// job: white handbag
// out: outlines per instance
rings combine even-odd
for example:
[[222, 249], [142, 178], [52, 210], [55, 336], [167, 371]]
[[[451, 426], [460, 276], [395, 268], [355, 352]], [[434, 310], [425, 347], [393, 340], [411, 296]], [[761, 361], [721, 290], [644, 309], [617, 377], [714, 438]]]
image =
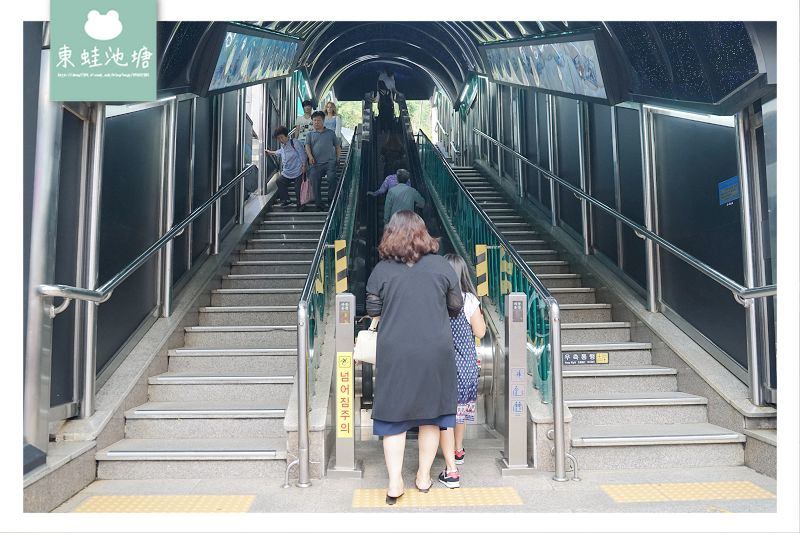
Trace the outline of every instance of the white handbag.
[[369, 328], [365, 330], [360, 331], [357, 336], [354, 348], [353, 357], [354, 360], [375, 365], [376, 361], [377, 328], [378, 318], [373, 318]]

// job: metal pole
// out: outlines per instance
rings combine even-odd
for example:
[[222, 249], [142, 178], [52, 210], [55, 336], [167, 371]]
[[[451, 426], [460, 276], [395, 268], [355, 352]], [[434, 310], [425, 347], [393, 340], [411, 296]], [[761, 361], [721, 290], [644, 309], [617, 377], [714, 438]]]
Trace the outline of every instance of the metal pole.
[[[586, 117], [588, 106], [587, 102], [576, 101], [578, 116], [578, 140], [580, 179], [580, 187], [585, 193], [589, 194], [587, 171], [587, 166], [588, 162], [587, 151], [588, 145], [587, 140]], [[592, 252], [591, 223], [590, 219], [591, 215], [587, 201], [582, 198], [581, 203], [582, 227], [584, 246], [584, 254], [589, 256]]]
[[[188, 185], [188, 208], [189, 212], [193, 211], [194, 199], [195, 169], [195, 160], [196, 156], [195, 143], [196, 128], [197, 98], [193, 98], [191, 102], [190, 140], [189, 176]], [[195, 224], [191, 224], [186, 228], [187, 252], [187, 265], [190, 270], [192, 268], [194, 251], [193, 239], [194, 228]]]
[[[748, 143], [749, 123], [746, 109], [736, 113], [737, 154], [739, 161], [740, 189], [741, 199], [740, 207], [742, 232], [742, 245], [744, 253], [744, 285], [748, 288], [753, 288], [755, 279], [754, 256], [754, 242], [752, 218], [751, 191], [751, 168], [748, 156]], [[750, 397], [753, 404], [759, 406], [764, 405], [764, 399], [761, 375], [761, 364], [758, 347], [757, 322], [757, 307], [751, 299], [745, 304], [746, 322], [746, 344], [748, 365]]]
[[[213, 130], [216, 136], [215, 140], [215, 168], [214, 172], [215, 186], [212, 194], [218, 191], [222, 184], [222, 129], [224, 100], [223, 95], [215, 95], [216, 108], [215, 111], [216, 118]], [[219, 253], [220, 249], [221, 220], [221, 198], [214, 203], [212, 210], [211, 254], [215, 255]]]
[[310, 473], [308, 418], [308, 371], [307, 366], [309, 353], [308, 346], [308, 316], [307, 303], [302, 301], [298, 303], [297, 315], [298, 377], [298, 453], [297, 458], [299, 462], [298, 467], [299, 472], [297, 486], [303, 488], [311, 486]]
[[[555, 142], [556, 144], [555, 133], [555, 101], [554, 96], [547, 94], [547, 123], [548, 145], [548, 167], [551, 173], [555, 174], [556, 170], [555, 155], [556, 151]], [[557, 205], [556, 184], [553, 179], [549, 179], [549, 183], [551, 203], [551, 224], [554, 228], [558, 225], [557, 212]]]
[[327, 473], [328, 477], [349, 478], [361, 478], [363, 473], [361, 465], [357, 463], [355, 456], [355, 422], [354, 413], [358, 410], [355, 404], [354, 387], [354, 365], [352, 357], [354, 345], [354, 318], [356, 301], [354, 295], [350, 293], [336, 294], [335, 308], [336, 312], [335, 339], [336, 359], [335, 382], [334, 386], [336, 402], [334, 409], [336, 414], [335, 427], [336, 438], [335, 445], [335, 458], [334, 465]]
[[[247, 163], [245, 160], [245, 144], [249, 135], [247, 130], [246, 109], [246, 89], [240, 89], [238, 93], [237, 108], [238, 111], [237, 116], [238, 129], [237, 130], [238, 148], [237, 152], [238, 156], [238, 164], [237, 173], [244, 169]], [[239, 207], [238, 211], [237, 224], [243, 224], [244, 220], [246, 196], [246, 185], [245, 180], [241, 180], [239, 186]]]
[[[512, 113], [517, 117], [523, 116], [520, 94], [521, 96], [521, 90], [513, 87], [511, 88], [512, 102]], [[520, 198], [524, 198], [525, 194], [525, 182], [523, 176], [523, 166], [522, 161], [517, 158], [516, 170], [518, 178], [518, 194]], [[521, 120], [512, 121], [513, 135], [514, 141], [516, 145], [515, 147], [518, 151], [522, 152]], [[526, 121], [527, 124], [527, 116]]]
[[552, 395], [554, 434], [554, 453], [555, 469], [553, 479], [557, 481], [566, 481], [566, 466], [565, 431], [563, 394], [561, 340], [560, 322], [561, 322], [559, 305], [555, 298], [550, 298], [548, 303], [549, 311], [550, 337], [550, 348], [552, 360]]
[[[105, 104], [99, 103], [94, 105], [91, 116], [92, 139], [90, 175], [90, 190], [89, 207], [87, 215], [88, 225], [88, 243], [86, 271], [86, 283], [88, 287], [96, 288], [98, 282], [99, 264], [99, 237], [101, 210], [102, 172], [104, 137], [105, 121]], [[81, 418], [88, 418], [94, 413], [94, 406], [96, 370], [97, 328], [97, 312], [98, 306], [94, 304], [86, 304], [86, 312], [83, 373], [83, 396], [81, 402]]]
[[[165, 121], [166, 127], [164, 148], [166, 152], [163, 179], [165, 187], [164, 232], [169, 231], [174, 222], [176, 145], [177, 127], [177, 98], [172, 98], [165, 107]], [[174, 252], [174, 241], [170, 241], [164, 248], [164, 254], [163, 267], [161, 275], [163, 301], [161, 317], [170, 317], [172, 309], [172, 271]]]
[[[644, 105], [640, 113], [640, 131], [643, 154], [643, 185], [645, 228], [653, 232], [655, 227], [654, 188], [654, 172], [655, 174], [653, 155], [654, 148], [653, 119], [652, 112]], [[656, 244], [650, 239], [645, 239], [646, 263], [647, 291], [648, 310], [653, 313], [658, 312], [658, 294], [656, 264]]]
[[63, 116], [60, 103], [50, 101], [50, 50], [42, 50], [41, 55], [33, 193], [31, 216], [29, 279], [27, 288], [28, 316], [25, 349], [24, 394], [24, 439], [45, 454], [48, 446], [48, 417], [50, 406], [50, 396], [52, 344], [52, 321], [42, 298], [36, 290], [40, 284], [50, 282], [54, 276], [55, 262], [55, 238], [57, 226], [59, 171]]
[[267, 159], [265, 150], [267, 150], [269, 130], [268, 126], [269, 106], [269, 100], [268, 87], [267, 83], [262, 83], [262, 103], [260, 112], [261, 122], [259, 130], [260, 141], [259, 146], [259, 186], [258, 190], [260, 195], [266, 194], [267, 172]]
[[[503, 120], [502, 97], [502, 92], [500, 87], [495, 84], [494, 86], [494, 93], [496, 100], [496, 108], [497, 112], [496, 116], [497, 138], [500, 139], [503, 135]], [[498, 174], [502, 180], [504, 176], [503, 153], [501, 148], [498, 146], [496, 147], [497, 153], [497, 164]]]

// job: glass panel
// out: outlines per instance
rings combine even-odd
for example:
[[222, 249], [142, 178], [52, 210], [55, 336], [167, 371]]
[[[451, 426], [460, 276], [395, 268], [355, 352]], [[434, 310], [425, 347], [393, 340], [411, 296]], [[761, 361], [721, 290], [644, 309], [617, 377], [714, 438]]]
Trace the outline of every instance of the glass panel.
[[[56, 241], [56, 257], [54, 279], [54, 283], [75, 286], [77, 282], [78, 243], [80, 226], [79, 212], [82, 189], [82, 146], [84, 122], [69, 111], [64, 110], [59, 168], [58, 212]], [[67, 309], [53, 319], [50, 402], [52, 407], [74, 401], [74, 363], [76, 355], [75, 346], [75, 306], [74, 301]]]
[[[520, 91], [522, 99], [523, 111], [523, 116], [520, 125], [522, 137], [524, 145], [521, 152], [530, 160], [539, 164], [540, 160], [537, 133], [538, 119], [536, 105], [536, 94], [532, 90]], [[539, 172], [529, 165], [523, 164], [523, 174], [525, 178], [526, 186], [526, 197], [540, 203]]]
[[[106, 120], [102, 174], [103, 178], [99, 232], [99, 283], [105, 283], [159, 238], [160, 204], [162, 173], [162, 106], [111, 117]], [[158, 281], [157, 268], [158, 256], [154, 256], [114, 291], [112, 298], [97, 308], [97, 374], [108, 365], [114, 355], [155, 308]]]
[[[519, 118], [516, 110], [512, 108], [511, 95], [511, 87], [505, 86], [500, 86], [502, 93], [502, 133], [500, 141], [507, 146], [516, 149], [516, 144], [514, 138], [514, 125], [519, 123]], [[503, 150], [503, 168], [504, 176], [516, 184], [517, 182], [517, 161], [513, 154]]]
[[[237, 150], [237, 110], [238, 91], [233, 91], [219, 96], [224, 102], [222, 124], [221, 128], [222, 142], [221, 159], [222, 165], [222, 186], [228, 183], [237, 175], [239, 168], [239, 160]], [[239, 194], [236, 186], [232, 191], [223, 197], [221, 201], [221, 228], [225, 228], [236, 215]]]
[[[190, 214], [189, 193], [191, 186], [191, 116], [192, 100], [185, 100], [178, 103], [177, 116], [176, 147], [174, 197], [174, 208], [173, 225], [179, 224]], [[174, 285], [188, 269], [188, 232], [185, 232], [173, 240], [172, 281]]]
[[[498, 136], [498, 115], [499, 113], [498, 98], [499, 91], [497, 85], [493, 84], [489, 84], [489, 104], [488, 108], [489, 112], [488, 119], [488, 135], [497, 140]], [[490, 165], [496, 169], [498, 168], [498, 149], [496, 145], [492, 143], [490, 143], [488, 152]]]
[[[617, 108], [617, 130], [619, 165], [620, 195], [620, 211], [626, 216], [638, 223], [644, 225], [644, 204], [641, 139], [638, 110], [625, 108]], [[624, 272], [642, 287], [646, 287], [646, 267], [645, 244], [644, 240], [638, 238], [632, 230], [623, 224], [622, 229], [622, 265]]]
[[[550, 165], [549, 145], [548, 140], [549, 134], [547, 120], [548, 98], [546, 94], [540, 93], [536, 93], [537, 107], [538, 113], [536, 119], [536, 124], [538, 131], [538, 142], [539, 164], [543, 167], [549, 169]], [[541, 201], [543, 206], [549, 211], [551, 210], [550, 181], [540, 175]]]
[[[557, 176], [580, 188], [580, 172], [578, 118], [578, 110], [577, 101], [556, 96], [557, 166]], [[559, 187], [559, 212], [561, 220], [579, 234], [582, 234], [582, 225], [581, 204], [571, 192]]]
[[[589, 134], [590, 188], [592, 196], [610, 207], [617, 209], [616, 202], [615, 173], [613, 156], [612, 129], [612, 115], [610, 107], [598, 104], [589, 104]], [[617, 222], [615, 218], [603, 212], [599, 209], [593, 207], [592, 214], [594, 247], [608, 257], [616, 264], [618, 260], [617, 239]]]
[[[661, 115], [655, 115], [655, 150], [659, 233], [666, 239], [734, 280], [743, 281], [743, 262], [740, 202], [735, 198], [727, 203], [720, 200], [719, 183], [739, 175], [735, 130], [729, 127]], [[744, 308], [735, 301], [729, 291], [667, 252], [661, 251], [661, 285], [662, 299], [667, 305], [728, 354], [743, 368], [747, 368]]]
[[[195, 152], [195, 161], [192, 182], [193, 191], [192, 202], [192, 209], [195, 209], [211, 197], [213, 186], [213, 158], [212, 119], [213, 113], [212, 98], [197, 98], [195, 114], [195, 136], [193, 140]], [[192, 261], [194, 265], [205, 254], [210, 242], [210, 210], [193, 221], [192, 240]]]

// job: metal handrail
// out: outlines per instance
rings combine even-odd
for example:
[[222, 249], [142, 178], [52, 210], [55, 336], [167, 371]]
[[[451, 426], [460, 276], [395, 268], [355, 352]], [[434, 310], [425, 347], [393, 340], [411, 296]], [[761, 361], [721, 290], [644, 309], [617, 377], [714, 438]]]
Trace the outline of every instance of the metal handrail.
[[738, 302], [746, 306], [751, 302], [743, 302], [743, 301], [775, 295], [777, 291], [776, 284], [767, 285], [759, 287], [747, 288], [661, 237], [586, 193], [548, 170], [533, 162], [518, 152], [477, 129], [473, 127], [473, 132], [483, 137], [539, 171], [547, 178], [557, 183], [582, 199], [588, 202], [630, 227], [641, 238], [651, 240], [689, 265], [732, 292]]
[[[555, 460], [555, 481], [566, 481], [566, 457], [562, 367], [560, 321], [560, 307], [558, 302], [516, 250], [504, 236], [478, 203], [469, 191], [458, 178], [453, 170], [438, 150], [433, 150], [459, 189], [490, 230], [523, 275], [542, 298], [548, 309], [550, 328], [550, 351], [552, 359], [552, 387], [553, 391], [552, 400], [553, 409]], [[432, 142], [422, 129], [417, 133], [433, 146]]]
[[[342, 192], [344, 180], [355, 152], [354, 143], [359, 128], [356, 128], [350, 142], [350, 148], [332, 199], [329, 203], [329, 212], [322, 229], [318, 243], [311, 262], [311, 266], [298, 302], [297, 314], [298, 382], [298, 453], [296, 463], [298, 467], [298, 487], [307, 487], [311, 485], [310, 478], [309, 435], [308, 422], [308, 360], [309, 356], [308, 335], [309, 320], [308, 311], [309, 299], [314, 286], [315, 274], [318, 270], [327, 246], [328, 235], [331, 229], [332, 215], [338, 207]], [[286, 473], [288, 481], [288, 467]]]
[[[57, 284], [51, 285], [47, 284], [39, 286], [38, 291], [40, 295], [48, 297], [61, 297], [69, 300], [73, 299], [93, 302], [99, 304], [107, 301], [112, 296], [114, 289], [126, 280], [140, 267], [172, 239], [181, 234], [188, 225], [202, 214], [220, 198], [230, 192], [233, 188], [257, 167], [253, 164], [249, 164], [235, 177], [190, 214], [187, 218], [172, 228], [146, 250], [108, 281], [96, 289], [89, 289]], [[59, 307], [60, 311], [64, 310]]]

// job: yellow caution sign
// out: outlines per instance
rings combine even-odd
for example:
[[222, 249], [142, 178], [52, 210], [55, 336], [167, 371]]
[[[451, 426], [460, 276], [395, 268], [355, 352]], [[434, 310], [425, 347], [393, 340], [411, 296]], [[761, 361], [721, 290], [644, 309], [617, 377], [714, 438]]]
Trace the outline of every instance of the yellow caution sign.
[[319, 294], [324, 293], [324, 256], [320, 261], [319, 267], [315, 281], [315, 291]]
[[335, 240], [335, 272], [336, 278], [335, 285], [337, 294], [346, 292], [348, 290], [347, 269], [347, 257], [346, 240]]
[[476, 260], [477, 292], [479, 297], [488, 295], [488, 289], [489, 285], [488, 280], [488, 258], [487, 245], [480, 244], [475, 246]]
[[337, 428], [336, 432], [337, 438], [351, 438], [353, 434], [353, 405], [354, 401], [353, 386], [354, 381], [353, 376], [353, 367], [352, 352], [337, 352], [336, 385], [336, 402]]

